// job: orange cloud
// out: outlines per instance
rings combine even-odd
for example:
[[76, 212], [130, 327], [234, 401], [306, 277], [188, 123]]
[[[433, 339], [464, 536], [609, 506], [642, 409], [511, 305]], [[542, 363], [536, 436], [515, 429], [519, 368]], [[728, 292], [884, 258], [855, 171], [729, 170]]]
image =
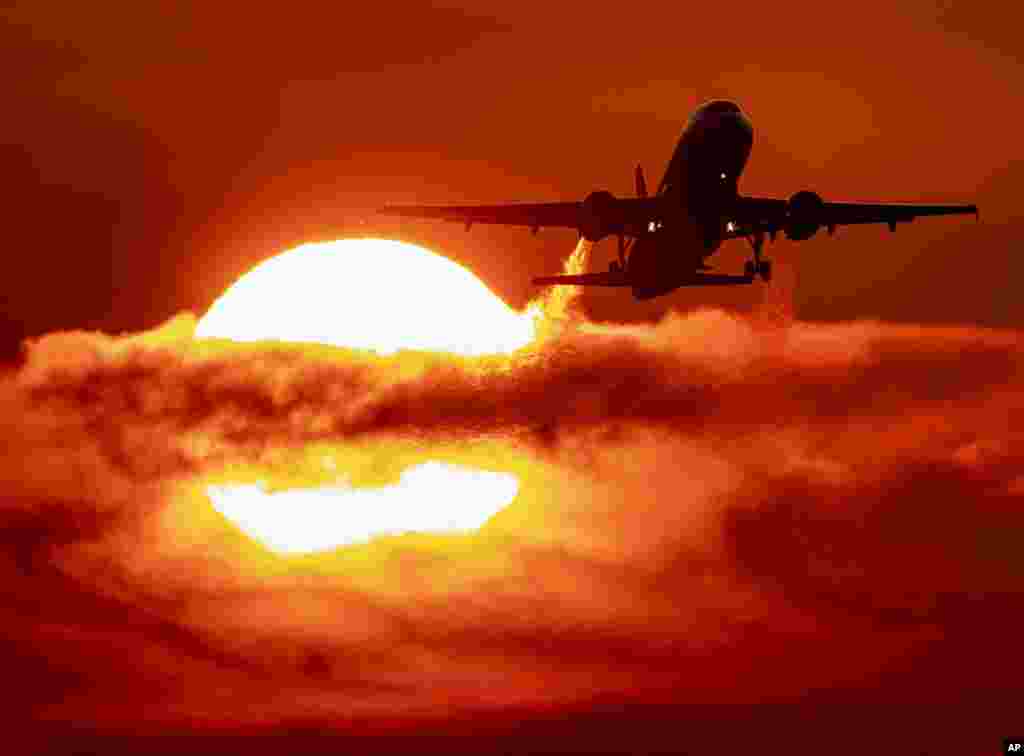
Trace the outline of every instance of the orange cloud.
[[[656, 326], [601, 326], [572, 320], [524, 354], [482, 359], [408, 353], [382, 357], [339, 349], [193, 342], [187, 316], [151, 334], [123, 339], [82, 333], [53, 334], [29, 344], [22, 365], [0, 382], [0, 421], [5, 659], [27, 684], [7, 704], [38, 722], [76, 722], [102, 728], [247, 728], [305, 721], [340, 732], [428, 721], [455, 723], [473, 712], [565, 712], [577, 716], [597, 699], [645, 705], [729, 705], [807, 701], [955, 703], [965, 696], [988, 706], [1013, 685], [1021, 596], [1024, 351], [1020, 333], [881, 324], [766, 324], [709, 310], [669, 318]], [[438, 456], [512, 470], [523, 479], [519, 498], [475, 536], [402, 536], [315, 557], [279, 558], [249, 542], [209, 508], [199, 483], [267, 476], [282, 485], [317, 483], [329, 458], [364, 483], [387, 479], [418, 459]]]

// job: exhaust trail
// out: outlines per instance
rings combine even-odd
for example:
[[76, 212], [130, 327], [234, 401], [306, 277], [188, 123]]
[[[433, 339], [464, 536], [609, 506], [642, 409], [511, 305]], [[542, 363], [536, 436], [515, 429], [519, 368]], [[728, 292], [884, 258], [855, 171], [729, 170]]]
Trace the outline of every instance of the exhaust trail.
[[[539, 309], [543, 319], [538, 332], [543, 337], [551, 334], [553, 329], [580, 322], [583, 317], [580, 300], [584, 288], [580, 286], [553, 286], [547, 288], [529, 307]], [[575, 248], [563, 264], [562, 273], [572, 275], [579, 274], [586, 271], [594, 244], [580, 237]]]

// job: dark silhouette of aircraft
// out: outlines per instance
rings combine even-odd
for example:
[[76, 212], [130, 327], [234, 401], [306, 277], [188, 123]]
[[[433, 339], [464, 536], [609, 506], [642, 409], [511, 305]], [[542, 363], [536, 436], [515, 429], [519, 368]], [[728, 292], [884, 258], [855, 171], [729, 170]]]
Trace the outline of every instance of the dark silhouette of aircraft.
[[[607, 191], [594, 191], [581, 202], [522, 203], [482, 206], [389, 206], [379, 211], [385, 214], [463, 222], [467, 230], [476, 223], [528, 226], [535, 234], [540, 227], [575, 228], [583, 239], [595, 243], [608, 236], [618, 237], [618, 257], [606, 272], [533, 278], [534, 284], [630, 287], [636, 299], [646, 299], [667, 293], [681, 286], [749, 284], [758, 276], [769, 282], [772, 263], [761, 256], [766, 236], [773, 241], [780, 230], [791, 240], [809, 240], [824, 226], [831, 236], [838, 225], [884, 223], [894, 232], [897, 225], [921, 216], [978, 213], [976, 205], [873, 204], [823, 201], [814, 191], [799, 191], [787, 199], [747, 197], [738, 193], [738, 182], [752, 148], [753, 128], [749, 119], [734, 102], [717, 100], [705, 103], [690, 116], [655, 194], [649, 197], [641, 166], [635, 170], [636, 198], [617, 198]], [[746, 262], [743, 275], [711, 274], [705, 261], [726, 239], [748, 239], [753, 259]]]

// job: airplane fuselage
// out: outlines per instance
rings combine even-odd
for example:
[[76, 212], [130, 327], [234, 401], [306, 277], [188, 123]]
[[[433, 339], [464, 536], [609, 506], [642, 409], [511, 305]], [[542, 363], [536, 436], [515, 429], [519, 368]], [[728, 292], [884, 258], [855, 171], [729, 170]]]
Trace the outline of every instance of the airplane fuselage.
[[748, 117], [733, 103], [719, 100], [707, 103], [696, 111], [687, 123], [658, 188], [658, 196], [665, 209], [647, 232], [636, 239], [630, 255], [628, 270], [634, 296], [639, 299], [655, 297], [677, 288], [703, 265], [703, 261], [717, 250], [725, 237], [729, 210], [738, 195], [738, 182], [750, 154], [753, 141], [753, 127]]

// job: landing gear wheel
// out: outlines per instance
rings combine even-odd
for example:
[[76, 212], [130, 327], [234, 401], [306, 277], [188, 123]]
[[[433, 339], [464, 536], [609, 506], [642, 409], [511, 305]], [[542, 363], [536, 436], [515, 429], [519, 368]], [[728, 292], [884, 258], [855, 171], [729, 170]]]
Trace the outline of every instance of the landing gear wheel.
[[747, 238], [753, 253], [753, 261], [748, 261], [745, 265], [745, 273], [748, 278], [753, 279], [757, 274], [766, 282], [770, 281], [771, 277], [771, 262], [766, 260], [761, 260], [761, 253], [764, 242], [765, 236], [764, 232], [759, 230]]
[[627, 265], [627, 254], [633, 243], [632, 238], [628, 244], [623, 235], [618, 235], [618, 245], [617, 249], [618, 255], [618, 261], [611, 264], [617, 267], [609, 269], [613, 272], [625, 272]]

